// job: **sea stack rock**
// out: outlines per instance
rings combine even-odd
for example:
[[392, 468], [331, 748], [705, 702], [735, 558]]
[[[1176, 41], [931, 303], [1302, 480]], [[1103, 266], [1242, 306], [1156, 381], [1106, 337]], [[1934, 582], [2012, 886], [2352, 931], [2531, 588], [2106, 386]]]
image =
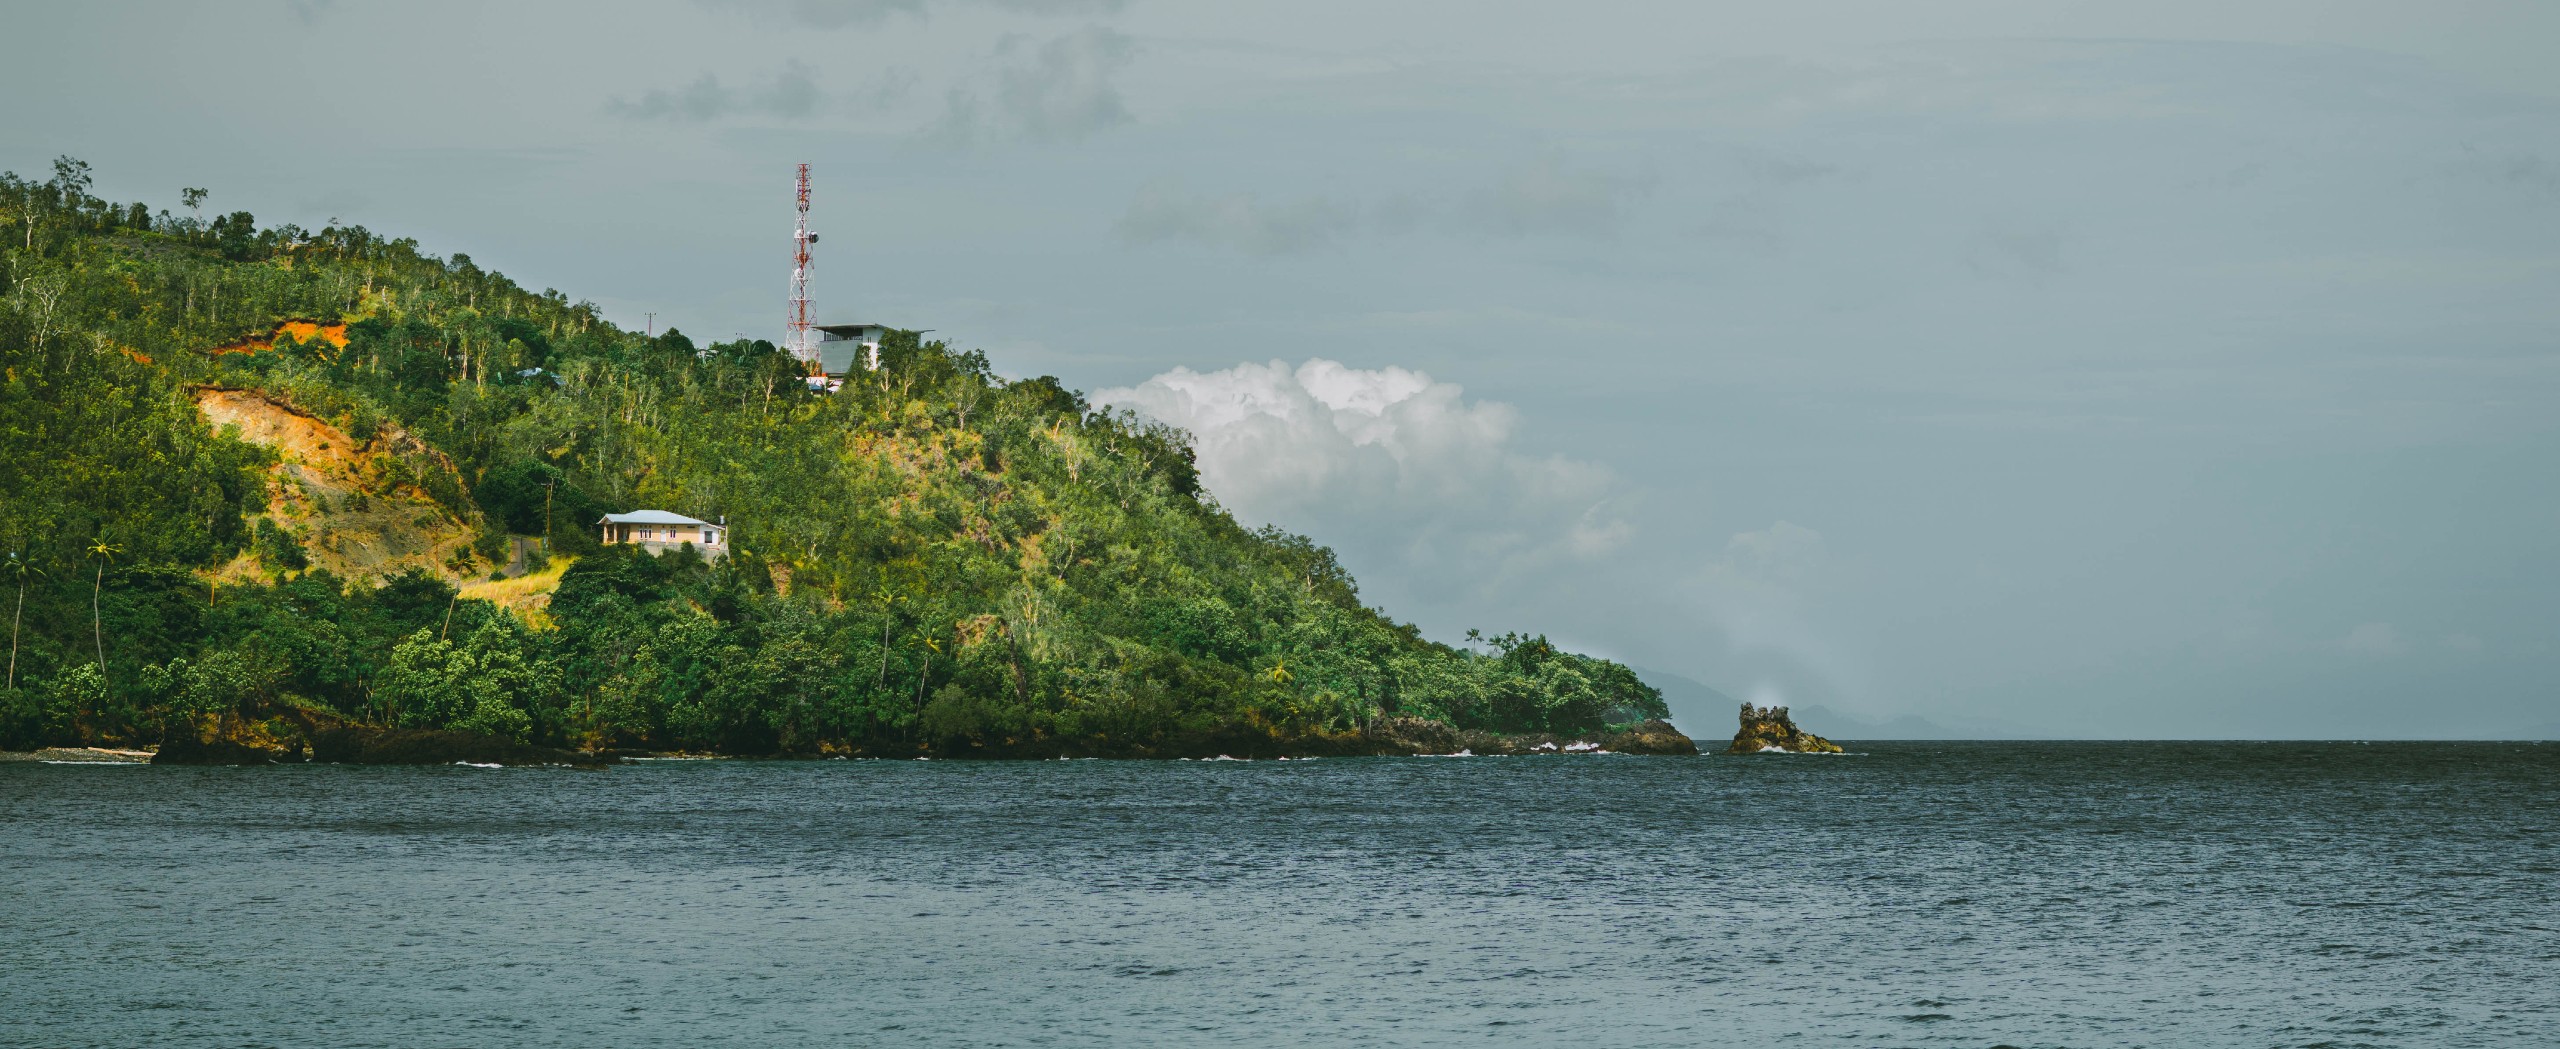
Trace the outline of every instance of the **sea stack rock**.
[[1796, 753], [1841, 753], [1843, 748], [1827, 740], [1800, 729], [1792, 722], [1786, 707], [1757, 707], [1745, 702], [1740, 709], [1740, 727], [1728, 750], [1729, 754], [1749, 754], [1773, 751]]

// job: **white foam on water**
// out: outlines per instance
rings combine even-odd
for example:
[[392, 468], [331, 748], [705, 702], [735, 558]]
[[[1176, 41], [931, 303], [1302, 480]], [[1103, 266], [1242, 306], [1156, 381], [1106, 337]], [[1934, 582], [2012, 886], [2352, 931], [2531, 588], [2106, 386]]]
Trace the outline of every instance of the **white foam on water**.
[[487, 769], [496, 769], [506, 767], [498, 763], [476, 763], [464, 761], [458, 761], [453, 764], [460, 766]]

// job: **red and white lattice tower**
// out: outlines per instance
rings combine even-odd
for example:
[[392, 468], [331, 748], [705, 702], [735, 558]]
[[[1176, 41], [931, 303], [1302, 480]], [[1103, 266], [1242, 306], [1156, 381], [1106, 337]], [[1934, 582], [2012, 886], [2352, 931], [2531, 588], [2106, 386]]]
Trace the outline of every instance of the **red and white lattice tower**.
[[797, 221], [795, 229], [788, 319], [787, 350], [814, 370], [819, 365], [816, 344], [812, 335], [808, 281], [812, 245], [817, 239], [807, 227], [810, 204], [810, 176], [808, 163], [798, 164], [796, 194]]

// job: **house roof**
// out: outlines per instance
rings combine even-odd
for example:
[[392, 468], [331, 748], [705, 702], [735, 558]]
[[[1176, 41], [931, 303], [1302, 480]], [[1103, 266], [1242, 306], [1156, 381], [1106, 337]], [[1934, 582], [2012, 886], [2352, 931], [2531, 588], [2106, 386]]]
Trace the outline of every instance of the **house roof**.
[[897, 330], [889, 326], [875, 323], [848, 323], [842, 324], [812, 325], [812, 328], [818, 331], [844, 338], [870, 330], [878, 330], [884, 333]]
[[689, 525], [711, 527], [718, 527], [710, 523], [681, 515], [657, 510], [640, 510], [627, 513], [608, 513], [597, 523], [608, 524]]

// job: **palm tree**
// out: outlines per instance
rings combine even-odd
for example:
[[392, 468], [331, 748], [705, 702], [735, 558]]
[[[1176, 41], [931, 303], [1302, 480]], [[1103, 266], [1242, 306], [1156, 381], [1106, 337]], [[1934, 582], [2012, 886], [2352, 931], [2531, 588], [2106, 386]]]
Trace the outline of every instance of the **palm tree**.
[[99, 671], [102, 683], [107, 679], [107, 666], [103, 652], [102, 620], [99, 609], [99, 596], [102, 589], [103, 570], [122, 549], [118, 546], [110, 544], [101, 535], [88, 549], [88, 553], [100, 561], [93, 583], [93, 635], [96, 645]]
[[12, 625], [12, 643], [5, 687], [14, 688], [14, 671], [18, 653], [20, 624], [22, 620], [24, 591], [31, 575], [41, 577], [44, 573], [22, 557], [19, 552], [13, 551], [7, 555], [6, 570], [16, 580], [18, 591]]

